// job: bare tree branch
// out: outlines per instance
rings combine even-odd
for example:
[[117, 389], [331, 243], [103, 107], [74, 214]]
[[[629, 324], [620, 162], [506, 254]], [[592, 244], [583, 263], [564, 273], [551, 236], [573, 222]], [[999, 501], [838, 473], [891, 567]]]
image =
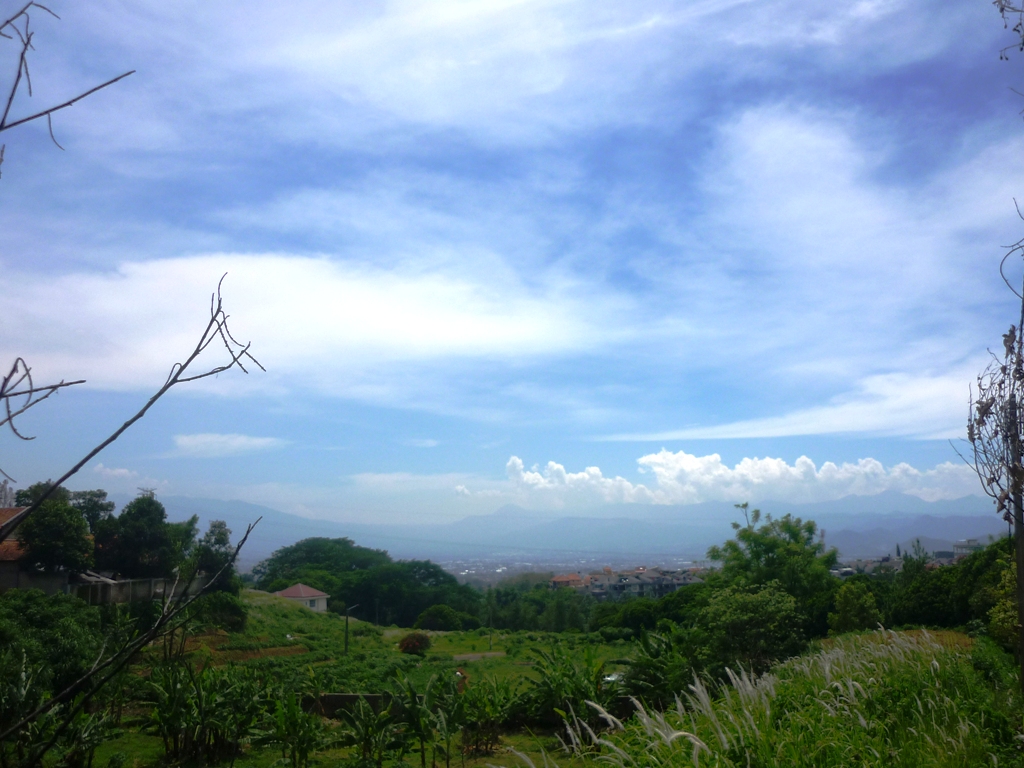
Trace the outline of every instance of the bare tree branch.
[[1004, 28], [1010, 29], [1013, 22], [1012, 30], [1021, 39], [1018, 43], [1006, 47], [1000, 50], [1000, 59], [1008, 61], [1008, 52], [1014, 49], [1024, 52], [1024, 5], [1007, 0], [993, 0], [993, 4], [999, 12], [1004, 22]]
[[18, 120], [8, 123], [0, 121], [0, 132], [10, 129], [45, 116], [49, 116], [62, 109], [69, 107], [90, 95], [123, 79], [136, 72], [136, 70], [132, 70], [122, 74], [75, 97], [63, 103]]
[[1009, 288], [1021, 300], [1017, 325], [1011, 325], [1002, 338], [1003, 346], [1001, 355], [990, 350], [991, 362], [977, 377], [976, 389], [970, 393], [967, 429], [967, 439], [971, 446], [971, 459], [965, 459], [978, 475], [985, 493], [995, 500], [996, 510], [1014, 529], [1015, 560], [1017, 567], [1016, 599], [1018, 612], [1018, 662], [1020, 666], [1019, 686], [1024, 690], [1024, 632], [1020, 632], [1020, 625], [1024, 625], [1024, 286], [1019, 292], [1006, 274], [1006, 265], [1011, 256], [1024, 256], [1024, 238], [1010, 247], [1000, 264], [1000, 273]]
[[[46, 117], [50, 138], [58, 148], [63, 149], [54, 136], [52, 122], [52, 114], [72, 106], [79, 101], [133, 74], [135, 70], [128, 71], [101, 84], [89, 89], [66, 101], [22, 118], [10, 120], [11, 111], [16, 97], [24, 81], [28, 95], [32, 97], [32, 87], [28, 59], [29, 50], [34, 50], [30, 11], [38, 8], [59, 20], [59, 16], [46, 6], [34, 1], [26, 3], [11, 16], [0, 24], [0, 37], [10, 40], [17, 38], [21, 47], [14, 77], [3, 104], [3, 110], [0, 114], [0, 132]], [[0, 166], [2, 166], [5, 146], [0, 145]]]
[[[245, 360], [266, 371], [250, 351], [250, 344], [243, 345], [233, 339], [228, 329], [228, 316], [223, 308], [221, 289], [226, 273], [218, 283], [216, 292], [211, 295], [211, 316], [196, 346], [183, 362], [174, 364], [163, 386], [146, 402], [144, 406], [109, 436], [96, 446], [52, 484], [23, 513], [0, 526], [0, 542], [9, 537], [20, 524], [37, 509], [60, 487], [92, 459], [117, 439], [134, 424], [142, 418], [155, 403], [175, 385], [205, 378], [237, 367], [246, 373]], [[229, 354], [228, 362], [198, 374], [186, 376], [191, 366], [210, 344], [220, 338]]]

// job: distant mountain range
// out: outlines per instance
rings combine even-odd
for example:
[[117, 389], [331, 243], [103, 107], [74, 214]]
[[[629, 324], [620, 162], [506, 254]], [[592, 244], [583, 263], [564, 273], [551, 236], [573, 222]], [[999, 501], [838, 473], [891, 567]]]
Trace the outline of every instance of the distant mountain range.
[[[511, 560], [542, 563], [564, 561], [583, 555], [600, 560], [646, 564], [682, 559], [701, 560], [708, 547], [732, 537], [731, 522], [743, 519], [731, 503], [713, 502], [685, 506], [609, 505], [572, 514], [505, 506], [488, 515], [472, 516], [453, 523], [426, 525], [395, 525], [335, 522], [305, 518], [247, 502], [171, 496], [160, 497], [173, 521], [197, 514], [204, 529], [210, 520], [225, 520], [237, 537], [257, 517], [263, 518], [245, 547], [241, 561], [242, 570], [269, 556], [275, 549], [312, 536], [349, 537], [361, 545], [388, 550], [394, 557], [438, 560]], [[907, 550], [917, 538], [928, 551], [948, 549], [959, 539], [1006, 536], [1006, 525], [997, 516], [990, 500], [974, 495], [951, 501], [927, 502], [912, 496], [888, 492], [873, 496], [849, 496], [835, 501], [801, 504], [765, 502], [761, 508], [777, 517], [788, 513], [816, 521], [825, 532], [826, 544], [837, 547], [844, 558], [872, 557], [893, 553], [897, 544]]]

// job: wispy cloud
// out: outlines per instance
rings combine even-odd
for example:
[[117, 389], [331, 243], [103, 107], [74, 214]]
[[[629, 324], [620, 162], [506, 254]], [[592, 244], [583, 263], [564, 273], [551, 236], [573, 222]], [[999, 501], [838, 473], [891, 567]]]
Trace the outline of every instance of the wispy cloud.
[[204, 433], [200, 434], [175, 435], [173, 439], [176, 447], [175, 455], [202, 458], [220, 458], [264, 451], [285, 446], [287, 441], [271, 437], [257, 437], [240, 434], [227, 434]]
[[435, 439], [425, 438], [413, 438], [411, 439], [407, 439], [402, 441], [404, 445], [411, 447], [422, 448], [433, 448], [440, 445], [440, 441]]
[[[562, 353], [592, 346], [598, 341], [596, 310], [556, 286], [527, 287], [509, 273], [503, 281], [486, 284], [441, 271], [363, 266], [324, 259], [278, 256], [218, 255], [124, 264], [113, 272], [68, 274], [57, 279], [24, 275], [23, 288], [6, 308], [0, 343], [11, 347], [31, 330], [30, 354], [40, 373], [73, 370], [101, 388], [132, 389], [150, 385], [166, 376], [168, 354], [182, 355], [192, 347], [205, 320], [209, 292], [226, 271], [225, 301], [234, 319], [233, 331], [239, 338], [256, 340], [253, 350], [268, 366], [273, 383], [301, 380], [307, 386], [326, 389], [355, 385], [352, 375], [395, 362], [466, 357], [518, 357]], [[44, 294], [76, 309], [74, 316], [47, 311], [39, 302]], [[253, 376], [252, 386], [261, 386], [266, 379]]]
[[[897, 374], [871, 376], [859, 382], [855, 390], [835, 397], [826, 405], [796, 411], [776, 417], [740, 421], [719, 425], [700, 426], [648, 433], [611, 435], [597, 439], [601, 441], [655, 442], [707, 439], [735, 439], [828, 434], [861, 434], [908, 437], [922, 439], [956, 439], [965, 436], [965, 406], [971, 373], [967, 369], [934, 377]], [[974, 370], [981, 370], [981, 362]]]

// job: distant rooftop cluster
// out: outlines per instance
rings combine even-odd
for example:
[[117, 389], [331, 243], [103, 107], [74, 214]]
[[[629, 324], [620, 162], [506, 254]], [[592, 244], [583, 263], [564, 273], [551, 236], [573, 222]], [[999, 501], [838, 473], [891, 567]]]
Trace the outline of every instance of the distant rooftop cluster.
[[599, 601], [637, 597], [658, 598], [671, 593], [682, 586], [703, 582], [695, 573], [696, 569], [688, 570], [666, 570], [659, 568], [638, 567], [632, 570], [615, 572], [609, 566], [600, 571], [587, 574], [575, 573], [556, 575], [550, 581], [551, 589], [568, 588], [587, 592]]
[[[903, 567], [903, 558], [886, 555], [875, 558], [846, 559], [841, 562], [838, 567], [832, 569], [832, 575], [840, 578], [844, 578], [857, 574], [871, 574], [880, 569], [900, 572]], [[928, 554], [927, 568], [935, 568], [953, 564], [976, 551], [983, 549], [986, 545], [974, 538], [957, 541], [953, 546], [953, 550], [936, 550]]]

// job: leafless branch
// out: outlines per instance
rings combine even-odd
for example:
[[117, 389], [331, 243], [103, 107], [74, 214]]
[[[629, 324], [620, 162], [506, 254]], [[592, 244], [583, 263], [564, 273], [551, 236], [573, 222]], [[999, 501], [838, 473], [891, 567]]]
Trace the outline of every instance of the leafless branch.
[[25, 123], [30, 122], [45, 116], [49, 116], [58, 111], [71, 106], [77, 102], [96, 92], [113, 84], [135, 73], [136, 70], [131, 70], [107, 81], [63, 103], [9, 123], [4, 122], [0, 122], [0, 132], [16, 127]]
[[1011, 29], [1020, 39], [1018, 43], [1006, 47], [1000, 50], [1000, 59], [1008, 60], [1008, 52], [1014, 49], [1024, 52], [1024, 5], [1007, 0], [993, 0], [993, 4], [999, 12], [1004, 22], [1004, 28]]
[[[227, 371], [236, 367], [248, 374], [247, 362], [265, 370], [259, 362], [250, 352], [250, 345], [237, 342], [230, 333], [228, 326], [228, 316], [223, 307], [221, 288], [227, 273], [218, 282], [216, 291], [211, 295], [210, 318], [196, 346], [183, 362], [174, 364], [163, 386], [136, 413], [68, 470], [31, 504], [24, 513], [0, 526], [0, 543], [10, 536], [19, 525], [39, 508], [58, 488], [144, 416], [153, 405], [168, 391], [178, 384], [194, 381]], [[221, 340], [228, 353], [229, 361], [203, 372], [192, 375], [186, 375], [197, 358], [217, 339]], [[26, 380], [27, 372], [18, 381]]]
[[[31, 11], [38, 8], [56, 18], [60, 18], [51, 9], [37, 2], [32, 1], [24, 4], [15, 13], [0, 24], [0, 37], [10, 40], [17, 39], [21, 47], [12, 83], [3, 102], [3, 110], [0, 116], [0, 132], [46, 117], [50, 138], [58, 148], [63, 149], [54, 136], [52, 122], [52, 114], [71, 106], [90, 95], [115, 83], [133, 74], [135, 70], [128, 71], [101, 84], [89, 89], [66, 101], [22, 118], [10, 120], [11, 112], [16, 97], [24, 82], [29, 98], [33, 94], [28, 59], [29, 51], [34, 50], [33, 41], [34, 34], [31, 28]], [[0, 144], [0, 167], [4, 158], [4, 146]]]

